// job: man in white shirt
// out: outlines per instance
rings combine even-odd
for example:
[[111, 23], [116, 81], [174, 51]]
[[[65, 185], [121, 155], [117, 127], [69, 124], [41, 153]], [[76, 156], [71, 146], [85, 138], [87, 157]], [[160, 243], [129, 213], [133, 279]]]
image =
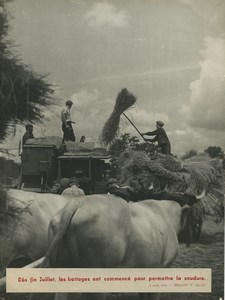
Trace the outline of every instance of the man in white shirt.
[[76, 139], [75, 136], [72, 126], [72, 123], [76, 124], [74, 123], [76, 122], [72, 122], [71, 119], [71, 115], [70, 110], [73, 104], [74, 103], [70, 100], [67, 100], [66, 103], [66, 107], [62, 110], [61, 114], [62, 128], [63, 134], [64, 132], [63, 138], [63, 142], [66, 141], [71, 141], [75, 142]]

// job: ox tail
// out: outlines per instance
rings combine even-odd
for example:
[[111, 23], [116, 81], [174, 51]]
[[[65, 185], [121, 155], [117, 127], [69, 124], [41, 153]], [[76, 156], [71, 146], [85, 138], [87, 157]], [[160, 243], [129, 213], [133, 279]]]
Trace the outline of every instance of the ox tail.
[[59, 243], [63, 238], [69, 227], [72, 219], [76, 212], [78, 208], [78, 204], [74, 199], [70, 201], [69, 201], [63, 209], [63, 212], [61, 218], [60, 217], [59, 227], [55, 236], [51, 242], [49, 246], [44, 259], [40, 267], [40, 268], [44, 268], [48, 266], [49, 266], [50, 257], [52, 257], [54, 252], [57, 247]]

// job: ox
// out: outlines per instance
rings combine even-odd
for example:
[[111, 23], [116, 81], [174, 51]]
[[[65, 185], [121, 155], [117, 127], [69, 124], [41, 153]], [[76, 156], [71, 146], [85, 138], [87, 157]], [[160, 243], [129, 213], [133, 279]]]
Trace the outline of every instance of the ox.
[[56, 212], [64, 207], [69, 200], [68, 198], [59, 195], [47, 194], [41, 194], [10, 189], [7, 193], [9, 210], [0, 212], [1, 219], [0, 228], [0, 241], [1, 245], [0, 250], [0, 263], [1, 267], [0, 272], [0, 277], [4, 276], [6, 267], [10, 266], [21, 266], [20, 263], [28, 263], [41, 257], [46, 253], [48, 241], [48, 228], [50, 220]]
[[[42, 267], [50, 266], [60, 268], [118, 268], [162, 268], [169, 267], [177, 256], [179, 246], [178, 243], [178, 235], [187, 222], [189, 206], [181, 207], [176, 201], [162, 200], [146, 200], [139, 202], [127, 202], [115, 195], [110, 194], [108, 195], [93, 195], [77, 198], [70, 202], [54, 216], [50, 223], [49, 230], [49, 239], [50, 245], [45, 257]], [[101, 294], [97, 296], [97, 300], [105, 296]], [[192, 205], [194, 201], [192, 199], [190, 204]]]

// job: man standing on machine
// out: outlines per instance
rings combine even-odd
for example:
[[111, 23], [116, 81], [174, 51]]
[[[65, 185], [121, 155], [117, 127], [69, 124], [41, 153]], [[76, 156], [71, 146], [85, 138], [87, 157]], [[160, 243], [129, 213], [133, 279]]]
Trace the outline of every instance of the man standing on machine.
[[67, 100], [66, 103], [66, 107], [62, 110], [61, 115], [62, 126], [63, 136], [63, 142], [66, 141], [71, 141], [75, 142], [76, 139], [75, 136], [72, 126], [72, 123], [75, 124], [75, 122], [72, 122], [71, 119], [71, 115], [70, 110], [73, 104], [74, 103], [70, 100]]

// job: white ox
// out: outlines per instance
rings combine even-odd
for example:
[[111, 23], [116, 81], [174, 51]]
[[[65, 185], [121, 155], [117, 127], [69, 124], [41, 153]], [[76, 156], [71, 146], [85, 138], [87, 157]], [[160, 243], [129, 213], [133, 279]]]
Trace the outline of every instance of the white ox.
[[8, 192], [8, 206], [11, 208], [7, 211], [1, 211], [0, 214], [1, 221], [0, 222], [0, 273], [0, 277], [4, 276], [6, 267], [10, 265], [13, 261], [21, 259], [24, 261], [30, 262], [44, 256], [47, 250], [48, 240], [48, 228], [51, 218], [55, 215], [57, 211], [63, 208], [69, 200], [67, 197], [51, 194], [41, 194], [10, 189]]
[[[185, 224], [187, 219], [189, 207], [181, 207], [176, 201], [163, 200], [159, 201], [155, 200], [146, 200], [136, 203], [128, 203], [119, 197], [112, 195], [92, 195], [84, 197], [79, 197], [68, 203], [65, 208], [59, 211], [50, 222], [49, 233], [50, 246], [46, 254], [42, 267], [46, 267], [49, 263], [51, 267], [78, 268], [88, 267], [99, 268], [115, 268], [119, 267], [124, 268], [149, 268], [156, 267], [160, 268], [169, 267], [177, 256], [179, 246], [177, 237], [182, 228]], [[101, 299], [99, 294], [96, 299]]]

